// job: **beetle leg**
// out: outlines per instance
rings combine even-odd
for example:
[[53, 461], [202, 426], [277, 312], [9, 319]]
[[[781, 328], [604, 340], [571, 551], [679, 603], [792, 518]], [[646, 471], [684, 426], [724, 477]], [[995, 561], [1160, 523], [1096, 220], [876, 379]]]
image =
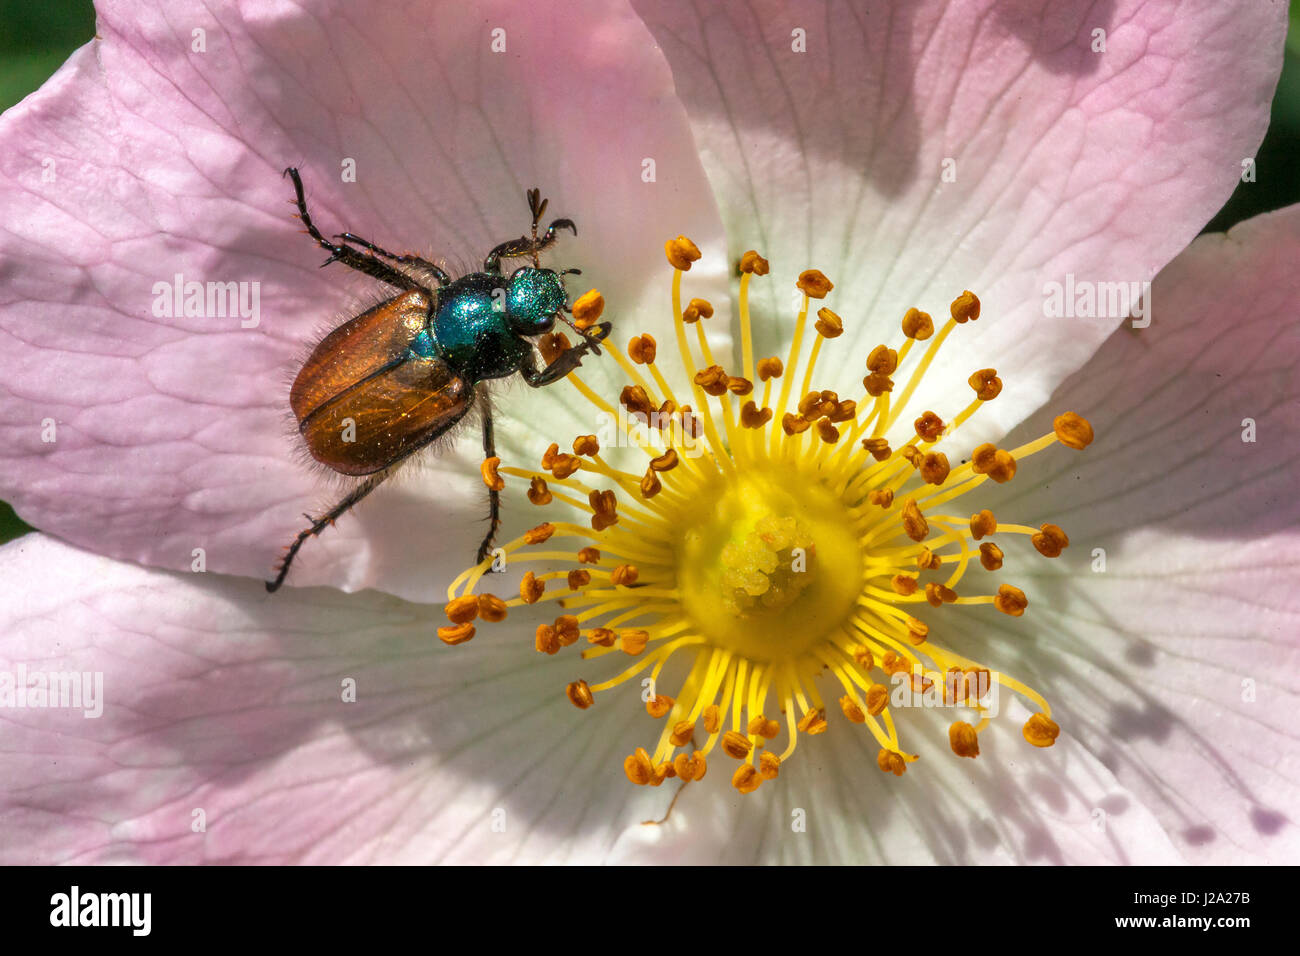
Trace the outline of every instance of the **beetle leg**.
[[483, 271], [500, 275], [500, 259], [508, 258], [534, 257], [557, 241], [556, 230], [562, 228], [570, 228], [576, 237], [576, 225], [569, 219], [560, 219], [554, 221], [548, 228], [544, 236], [535, 240], [527, 236], [501, 243], [491, 251], [484, 261]]
[[612, 326], [610, 322], [602, 322], [596, 328], [599, 333], [584, 333], [582, 344], [569, 348], [545, 368], [538, 370], [530, 355], [521, 369], [521, 373], [528, 385], [537, 388], [549, 385], [563, 378], [581, 365], [581, 358], [589, 349], [599, 354], [598, 344], [610, 333]]
[[569, 218], [560, 218], [552, 221], [541, 239], [538, 238], [538, 226], [545, 213], [549, 200], [540, 198], [540, 191], [535, 188], [528, 191], [528, 195], [532, 220], [531, 249], [526, 254], [536, 254], [554, 243], [557, 239], [555, 234], [557, 229], [566, 228], [570, 229], [576, 238], [577, 232], [575, 223]]
[[504, 258], [532, 257], [536, 266], [539, 253], [557, 241], [556, 230], [568, 227], [576, 237], [577, 233], [576, 226], [572, 220], [566, 218], [556, 219], [551, 223], [542, 237], [538, 237], [538, 225], [548, 205], [548, 200], [541, 197], [539, 189], [533, 188], [526, 191], [532, 217], [531, 236], [525, 236], [499, 244], [489, 253], [484, 262], [483, 271], [494, 274], [500, 274], [500, 260]]
[[407, 254], [402, 255], [394, 254], [368, 241], [349, 232], [343, 232], [334, 237], [360, 246], [377, 255], [403, 265], [408, 265], [426, 272], [434, 278], [438, 286], [445, 286], [451, 283], [451, 277], [443, 270], [434, 264], [418, 256]]
[[483, 271], [496, 275], [501, 274], [500, 263], [501, 258], [516, 258], [531, 255], [534, 244], [532, 239], [526, 235], [517, 239], [506, 241], [493, 248], [484, 261]]
[[330, 242], [313, 223], [306, 206], [303, 184], [296, 168], [290, 167], [283, 172], [292, 179], [295, 190], [298, 215], [312, 238], [331, 255], [322, 266], [338, 261], [356, 270], [394, 286], [408, 291], [423, 288], [417, 281], [370, 255], [366, 255], [351, 247]]
[[335, 520], [358, 503], [385, 480], [391, 472], [386, 470], [372, 475], [360, 484], [341, 500], [326, 514], [318, 518], [313, 518], [309, 515], [303, 515], [312, 523], [310, 527], [300, 532], [286, 550], [284, 557], [276, 569], [275, 580], [266, 582], [266, 590], [271, 593], [277, 591], [287, 576], [290, 567], [298, 552], [307, 539], [317, 535], [326, 528], [334, 524]]
[[[500, 524], [500, 495], [497, 490], [489, 487], [489, 529], [479, 546], [476, 562], [481, 564], [492, 552], [494, 539]], [[479, 400], [482, 407], [482, 427], [483, 447], [486, 458], [496, 457], [493, 424], [490, 405], [485, 395], [480, 388]]]
[[556, 242], [558, 238], [555, 233], [557, 229], [566, 228], [570, 229], [575, 238], [577, 234], [576, 225], [571, 219], [564, 218], [554, 220], [548, 227], [543, 237], [535, 241], [532, 253], [535, 255]]
[[536, 388], [547, 386], [566, 376], [581, 364], [577, 357], [570, 354], [575, 350], [570, 349], [545, 368], [538, 370], [532, 356], [525, 359], [520, 370], [522, 375], [529, 386]]
[[600, 323], [594, 327], [595, 331], [589, 331], [582, 333], [586, 344], [584, 347], [589, 347], [596, 355], [600, 355], [598, 344], [604, 341], [609, 335], [612, 330], [612, 323], [608, 321]]

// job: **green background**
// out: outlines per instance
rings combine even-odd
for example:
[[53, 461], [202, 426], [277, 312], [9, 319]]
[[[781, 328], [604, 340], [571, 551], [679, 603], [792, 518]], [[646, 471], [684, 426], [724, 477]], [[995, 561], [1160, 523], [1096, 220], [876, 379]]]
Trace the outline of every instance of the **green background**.
[[[94, 37], [94, 13], [90, 0], [0, 0], [0, 110], [7, 109], [41, 85], [76, 48]], [[1221, 211], [1208, 224], [1205, 231], [1222, 231], [1238, 221], [1300, 201], [1300, 178], [1295, 171], [1300, 158], [1300, 6], [1293, 2], [1286, 59], [1273, 106], [1271, 127], [1256, 156], [1256, 183], [1242, 183]], [[31, 530], [5, 502], [0, 502], [0, 544]]]

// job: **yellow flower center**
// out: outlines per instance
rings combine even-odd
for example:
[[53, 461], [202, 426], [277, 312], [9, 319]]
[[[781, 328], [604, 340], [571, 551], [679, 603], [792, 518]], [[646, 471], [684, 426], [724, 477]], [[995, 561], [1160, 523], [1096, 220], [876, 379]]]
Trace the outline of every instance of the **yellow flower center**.
[[694, 630], [707, 636], [713, 644], [762, 663], [785, 662], [799, 657], [850, 613], [860, 591], [862, 564], [860, 543], [852, 528], [844, 525], [845, 509], [840, 499], [805, 470], [767, 468], [746, 469], [730, 479], [717, 478], [698, 497], [691, 523], [683, 525], [674, 548], [681, 605]]
[[[990, 583], [968, 594], [965, 579], [999, 572], [1006, 556], [992, 537], [1026, 536], [1043, 557], [1060, 556], [1069, 539], [1055, 524], [1035, 528], [1001, 522], [988, 509], [953, 515], [944, 506], [986, 483], [1012, 480], [1019, 460], [1058, 442], [1079, 450], [1092, 442], [1092, 426], [1071, 411], [1057, 417], [1053, 433], [1013, 450], [984, 443], [954, 467], [939, 446], [1003, 387], [994, 368], [979, 369], [968, 378], [975, 398], [947, 423], [936, 412], [908, 410], [909, 399], [952, 330], [979, 317], [979, 299], [965, 291], [950, 304], [950, 319], [936, 332], [931, 316], [913, 308], [903, 317], [898, 348], [881, 344], [867, 354], [862, 396], [854, 401], [812, 386], [819, 352], [843, 332], [842, 319], [827, 307], [817, 310], [808, 357], [802, 360], [811, 300], [827, 297], [834, 285], [816, 269], [798, 277], [803, 299], [787, 358], [754, 358], [750, 329], [749, 284], [769, 269], [757, 252], [743, 256], [739, 303], [742, 355], [738, 376], [716, 363], [704, 328], [714, 308], [699, 298], [682, 307], [682, 276], [701, 255], [688, 238], [667, 242], [678, 355], [692, 384], [690, 397], [675, 395], [658, 366], [658, 343], [649, 335], [634, 336], [624, 351], [605, 343], [629, 379], [615, 406], [592, 391], [576, 373], [568, 378], [583, 398], [614, 420], [647, 460], [644, 475], [620, 469], [602, 456], [598, 435], [576, 436], [571, 455], [552, 445], [536, 470], [485, 465], [485, 482], [511, 476], [528, 481], [528, 500], [541, 508], [560, 500], [588, 514], [588, 524], [544, 522], [501, 549], [507, 560], [535, 563], [510, 601], [477, 590], [494, 559], [463, 572], [449, 587], [443, 641], [456, 645], [474, 637], [474, 620], [502, 621], [511, 608], [554, 601], [564, 613], [535, 629], [535, 650], [550, 654], [583, 640], [585, 661], [612, 657], [629, 662], [596, 682], [575, 679], [565, 690], [572, 704], [587, 710], [601, 693], [631, 681], [649, 715], [663, 721], [657, 743], [625, 757], [624, 771], [634, 784], [700, 780], [716, 752], [737, 763], [730, 782], [745, 794], [777, 776], [802, 735], [815, 735], [827, 729], [826, 687], [844, 719], [865, 726], [879, 744], [878, 767], [899, 776], [917, 756], [903, 748], [893, 714], [912, 701], [962, 711], [949, 727], [950, 748], [957, 756], [978, 756], [978, 735], [990, 722], [988, 693], [1001, 687], [1021, 695], [1039, 708], [1022, 729], [1030, 745], [1050, 747], [1059, 732], [1046, 701], [1030, 687], [943, 647], [916, 610], [939, 623], [948, 606], [987, 605], [1018, 618], [1029, 600], [1015, 585]], [[575, 325], [585, 329], [597, 320], [604, 301], [593, 291], [574, 304]], [[686, 674], [668, 694], [659, 679], [673, 658], [686, 661]], [[910, 422], [910, 436], [895, 448], [899, 431]]]

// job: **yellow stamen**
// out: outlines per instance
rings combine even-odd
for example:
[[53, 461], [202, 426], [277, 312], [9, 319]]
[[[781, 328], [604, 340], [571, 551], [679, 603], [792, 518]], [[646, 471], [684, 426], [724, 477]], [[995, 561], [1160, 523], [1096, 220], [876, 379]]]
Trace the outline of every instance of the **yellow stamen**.
[[[890, 688], [973, 713], [949, 723], [949, 748], [960, 757], [979, 755], [978, 735], [991, 720], [984, 696], [997, 686], [1026, 698], [1038, 711], [1023, 727], [1032, 746], [1050, 746], [1059, 733], [1047, 703], [1034, 689], [943, 647], [943, 615], [999, 612], [1020, 618], [1030, 605], [1023, 590], [1001, 581], [975, 579], [1002, 568], [1005, 554], [989, 536], [1023, 535], [1043, 556], [1056, 557], [1070, 543], [1063, 529], [999, 522], [989, 509], [950, 515], [941, 506], [991, 481], [1012, 481], [1021, 461], [1058, 443], [1081, 450], [1094, 439], [1090, 423], [1071, 411], [1057, 417], [1052, 433], [1008, 451], [985, 443], [955, 468], [941, 443], [1002, 391], [995, 369], [982, 367], [968, 378], [975, 400], [944, 412], [908, 408], [912, 395], [953, 330], [980, 317], [979, 298], [965, 291], [949, 305], [950, 318], [937, 333], [930, 315], [913, 308], [902, 318], [902, 342], [875, 346], [866, 357], [865, 397], [844, 399], [816, 379], [820, 350], [840, 347], [845, 321], [828, 307], [818, 309], [807, 357], [803, 347], [810, 300], [829, 296], [834, 285], [816, 269], [800, 274], [801, 300], [787, 357], [754, 358], [749, 307], [750, 283], [770, 270], [755, 251], [742, 256], [739, 304], [741, 365], [731, 369], [714, 355], [705, 329], [715, 309], [701, 298], [682, 306], [682, 275], [701, 254], [690, 240], [679, 236], [664, 245], [673, 273], [670, 303], [678, 355], [694, 404], [681, 404], [660, 370], [658, 342], [648, 334], [632, 335], [625, 350], [603, 343], [628, 380], [618, 396], [624, 433], [646, 457], [629, 472], [604, 460], [597, 435], [579, 435], [566, 455], [556, 441], [541, 459], [541, 473], [484, 462], [484, 480], [494, 486], [505, 474], [528, 480], [527, 497], [534, 505], [576, 507], [588, 521], [546, 521], [499, 549], [509, 563], [532, 564], [511, 601], [476, 591], [492, 562], [467, 569], [451, 583], [440, 639], [452, 645], [474, 637], [474, 621], [500, 622], [511, 607], [552, 602], [565, 613], [535, 626], [534, 647], [549, 656], [581, 640], [583, 661], [616, 655], [623, 668], [601, 682], [572, 681], [564, 690], [570, 702], [585, 711], [607, 690], [647, 675], [646, 713], [663, 721], [654, 749], [639, 748], [623, 762], [630, 781], [655, 787], [670, 778], [700, 781], [715, 749], [740, 762], [730, 781], [743, 794], [777, 778], [800, 738], [825, 732], [828, 709], [872, 734], [880, 770], [900, 777], [918, 756], [902, 748]], [[571, 373], [575, 393], [608, 415], [617, 407]], [[670, 658], [688, 665], [671, 695], [658, 686]], [[900, 421], [911, 421], [914, 435], [895, 448], [885, 436]], [[598, 316], [604, 302], [595, 291], [583, 308]], [[901, 371], [908, 379], [896, 396], [893, 377]]]

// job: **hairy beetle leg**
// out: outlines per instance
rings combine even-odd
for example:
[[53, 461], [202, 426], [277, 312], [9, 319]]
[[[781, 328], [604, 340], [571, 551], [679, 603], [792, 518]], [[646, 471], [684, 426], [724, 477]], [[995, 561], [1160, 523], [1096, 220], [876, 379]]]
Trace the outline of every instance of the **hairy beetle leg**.
[[373, 256], [366, 255], [350, 246], [332, 243], [321, 233], [312, 220], [306, 206], [304, 188], [297, 168], [289, 167], [284, 172], [293, 182], [298, 215], [312, 239], [331, 255], [322, 266], [337, 261], [395, 287], [408, 291], [423, 288], [416, 280], [389, 266]]
[[483, 271], [494, 274], [500, 274], [500, 259], [507, 258], [531, 257], [536, 267], [538, 263], [538, 254], [557, 241], [556, 231], [567, 227], [576, 237], [577, 233], [576, 224], [566, 217], [552, 221], [542, 238], [538, 236], [538, 224], [545, 213], [549, 200], [541, 197], [539, 188], [531, 188], [526, 193], [532, 218], [531, 227], [531, 236], [525, 236], [504, 242], [495, 247], [484, 260]]
[[[500, 493], [489, 486], [489, 513], [488, 518], [489, 528], [478, 549], [476, 563], [480, 564], [492, 553], [495, 536], [500, 524]], [[485, 395], [480, 396], [482, 408], [482, 435], [485, 458], [496, 457], [493, 422], [490, 408]]]
[[348, 232], [335, 234], [335, 237], [360, 246], [374, 254], [388, 259], [394, 262], [423, 271], [434, 279], [433, 284], [439, 286], [448, 286], [452, 281], [451, 277], [443, 270], [434, 264], [418, 256], [407, 254], [400, 255], [391, 253], [369, 241]]
[[538, 254], [559, 240], [556, 234], [558, 229], [568, 228], [577, 236], [576, 225], [569, 219], [558, 219], [551, 223], [544, 235], [540, 238], [525, 236], [504, 242], [495, 247], [484, 260], [483, 271], [494, 274], [500, 274], [500, 260], [504, 258], [532, 257], [536, 266]]
[[349, 510], [383, 482], [390, 473], [389, 469], [372, 475], [360, 484], [341, 500], [324, 516], [316, 518], [304, 513], [305, 518], [311, 522], [311, 526], [299, 533], [293, 542], [287, 546], [285, 554], [278, 567], [275, 580], [266, 582], [267, 592], [274, 593], [282, 585], [299, 550], [308, 538], [318, 535], [326, 528], [334, 525], [336, 519]]

